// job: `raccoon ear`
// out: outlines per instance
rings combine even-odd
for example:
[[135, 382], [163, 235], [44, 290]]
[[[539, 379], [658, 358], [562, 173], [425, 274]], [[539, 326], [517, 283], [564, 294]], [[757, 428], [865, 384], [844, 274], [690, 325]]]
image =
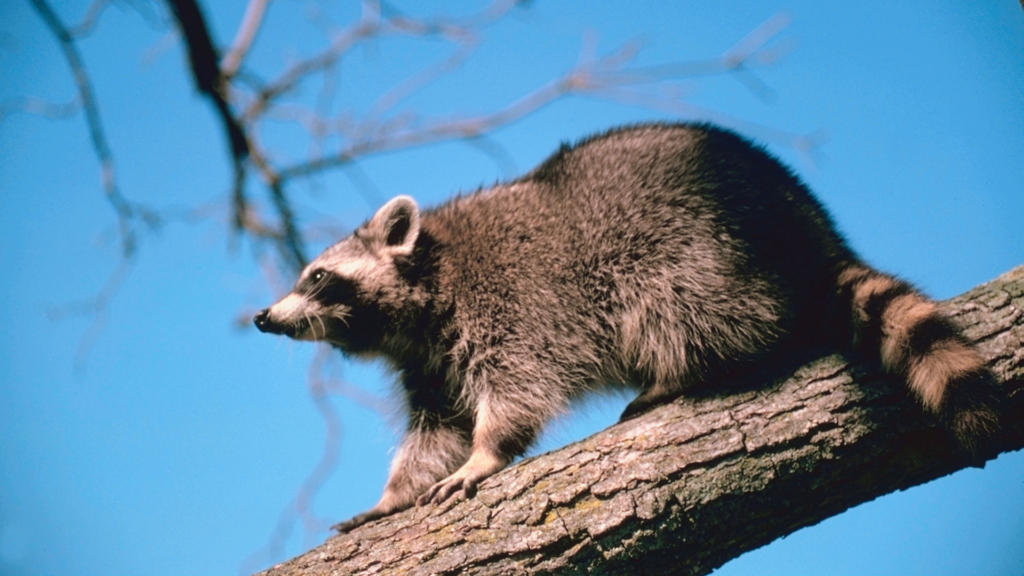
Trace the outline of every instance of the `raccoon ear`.
[[368, 224], [370, 229], [382, 248], [394, 253], [411, 253], [419, 232], [419, 210], [415, 200], [408, 196], [403, 195], [394, 198], [381, 207]]

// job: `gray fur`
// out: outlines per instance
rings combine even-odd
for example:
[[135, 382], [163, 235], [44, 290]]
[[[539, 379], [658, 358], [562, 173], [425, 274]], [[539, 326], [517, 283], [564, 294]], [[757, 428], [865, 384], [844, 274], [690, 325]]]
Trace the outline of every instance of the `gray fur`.
[[384, 356], [399, 372], [410, 417], [409, 429], [395, 458], [383, 498], [374, 509], [337, 527], [342, 531], [420, 502], [441, 501], [457, 493], [472, 494], [477, 483], [522, 453], [546, 423], [579, 395], [611, 386], [629, 386], [641, 392], [623, 414], [627, 418], [700, 385], [713, 385], [765, 356], [808, 345], [867, 348], [888, 370], [905, 377], [927, 408], [948, 420], [966, 442], [995, 428], [983, 364], [947, 321], [933, 313], [929, 301], [904, 283], [870, 269], [845, 245], [824, 209], [788, 170], [759, 148], [732, 133], [708, 125], [645, 125], [614, 130], [562, 149], [525, 177], [454, 199], [433, 210], [420, 212], [411, 197], [394, 198], [351, 236], [328, 249], [303, 271], [292, 294], [255, 318], [261, 330], [330, 343], [351, 354]]

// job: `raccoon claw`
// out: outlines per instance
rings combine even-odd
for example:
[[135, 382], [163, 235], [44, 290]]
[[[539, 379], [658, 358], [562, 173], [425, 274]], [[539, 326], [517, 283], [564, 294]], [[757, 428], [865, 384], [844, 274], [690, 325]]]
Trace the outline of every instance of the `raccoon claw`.
[[510, 460], [487, 451], [473, 453], [465, 465], [448, 477], [436, 483], [425, 493], [418, 498], [416, 503], [421, 506], [430, 503], [438, 504], [461, 492], [466, 499], [476, 494], [477, 485], [483, 480], [505, 467]]
[[480, 480], [469, 477], [462, 478], [454, 475], [435, 484], [425, 493], [418, 498], [416, 503], [419, 507], [428, 503], [439, 504], [447, 500], [451, 497], [461, 492], [465, 498], [469, 498], [475, 495], [477, 485]]

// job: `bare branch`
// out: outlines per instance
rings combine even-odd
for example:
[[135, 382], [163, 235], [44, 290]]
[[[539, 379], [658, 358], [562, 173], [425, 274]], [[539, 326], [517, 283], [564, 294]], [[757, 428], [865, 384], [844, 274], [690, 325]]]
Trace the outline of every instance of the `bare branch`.
[[196, 88], [213, 102], [218, 112], [230, 142], [232, 155], [235, 162], [243, 162], [249, 152], [249, 147], [243, 128], [235, 118], [226, 99], [225, 81], [219, 66], [219, 59], [205, 20], [199, 7], [195, 0], [167, 0], [172, 12], [185, 39]]
[[259, 93], [256, 99], [245, 111], [244, 117], [251, 120], [259, 116], [275, 98], [290, 91], [310, 75], [324, 70], [334, 65], [358, 43], [372, 37], [403, 36], [443, 36], [454, 37], [471, 34], [471, 30], [488, 25], [496, 21], [521, 2], [521, 0], [495, 0], [479, 14], [460, 20], [438, 18], [430, 21], [420, 21], [405, 17], [392, 7], [386, 6], [389, 16], [383, 19], [379, 2], [363, 1], [363, 12], [360, 20], [337, 34], [329, 47], [314, 56], [299, 62], [291, 67]]
[[78, 96], [70, 101], [62, 104], [49, 102], [38, 98], [30, 97], [22, 97], [10, 99], [0, 103], [0, 128], [8, 116], [18, 113], [22, 113], [35, 115], [50, 119], [65, 119], [76, 113], [82, 107]]
[[301, 523], [306, 548], [312, 547], [331, 525], [332, 521], [316, 517], [312, 509], [313, 502], [321, 487], [337, 468], [342, 435], [342, 425], [336, 410], [330, 400], [331, 395], [344, 396], [386, 417], [387, 405], [384, 400], [359, 388], [327, 374], [327, 369], [333, 358], [333, 352], [328, 346], [319, 346], [308, 371], [307, 382], [311, 398], [325, 423], [325, 441], [319, 462], [307, 476], [295, 496], [278, 518], [278, 522], [266, 544], [247, 558], [239, 569], [239, 574], [250, 574], [268, 561], [279, 558], [297, 520]]
[[743, 65], [754, 54], [770, 40], [775, 37], [790, 24], [792, 20], [789, 14], [785, 12], [779, 12], [761, 24], [742, 39], [723, 55], [723, 60], [727, 66], [733, 68]]
[[147, 68], [151, 66], [166, 53], [171, 50], [178, 41], [180, 37], [180, 32], [177, 28], [173, 28], [167, 32], [154, 44], [144, 52], [140, 59], [142, 67]]
[[463, 139], [465, 143], [473, 148], [482, 152], [489, 157], [507, 178], [511, 178], [517, 175], [519, 171], [517, 164], [511, 154], [502, 146], [496, 141], [483, 135]]
[[269, 184], [272, 199], [276, 210], [279, 216], [282, 233], [282, 255], [286, 261], [290, 262], [294, 270], [300, 270], [308, 263], [304, 253], [304, 244], [291, 205], [287, 199], [282, 180], [278, 177], [272, 180]]
[[782, 47], [768, 48], [767, 44], [776, 38], [789, 24], [792, 19], [785, 13], [778, 13], [760, 25], [719, 57], [658, 65], [632, 68], [621, 72], [606, 74], [602, 81], [605, 86], [628, 85], [637, 85], [660, 82], [665, 80], [716, 75], [757, 66], [768, 65], [775, 62], [793, 48], [791, 43], [782, 43]]
[[[85, 373], [91, 351], [105, 328], [110, 307], [117, 294], [126, 282], [135, 264], [138, 254], [123, 255], [119, 264], [109, 276], [100, 290], [90, 297], [48, 307], [46, 316], [53, 321], [61, 321], [75, 317], [86, 317], [90, 319], [89, 325], [79, 340], [74, 359], [74, 373], [81, 375]], [[218, 203], [208, 203], [196, 206], [168, 206], [159, 211], [137, 208], [135, 217], [143, 222], [148, 230], [155, 230], [170, 222], [190, 224], [205, 220], [216, 214], [224, 212], [223, 206]]]
[[443, 141], [475, 137], [517, 120], [532, 112], [536, 111], [557, 99], [572, 88], [573, 77], [569, 77], [544, 87], [520, 99], [501, 110], [491, 114], [470, 119], [438, 121], [434, 124], [397, 132], [393, 134], [371, 134], [363, 141], [352, 144], [332, 156], [286, 167], [280, 171], [281, 178], [288, 179], [304, 176], [347, 164], [356, 158], [374, 153], [407, 148]]
[[85, 373], [89, 355], [91, 351], [105, 327], [111, 302], [126, 280], [134, 265], [134, 258], [124, 258], [107, 280], [102, 289], [94, 296], [90, 298], [53, 307], [48, 310], [49, 319], [56, 321], [75, 316], [84, 316], [90, 318], [90, 324], [80, 339], [75, 353], [74, 366], [75, 373], [81, 375]]
[[382, 95], [370, 108], [366, 115], [368, 124], [373, 124], [403, 101], [432, 83], [441, 77], [458, 69], [472, 54], [480, 43], [476, 35], [457, 30], [449, 33], [441, 33], [458, 44], [456, 49], [449, 57], [422, 71], [393, 87]]
[[235, 75], [252, 44], [262, 24], [268, 0], [249, 0], [240, 26], [228, 52], [221, 61], [220, 68], [225, 78], [230, 78]]
[[401, 14], [391, 5], [385, 4], [389, 18], [386, 23], [407, 35], [424, 37], [438, 36], [457, 45], [456, 50], [447, 58], [424, 70], [386, 92], [370, 109], [367, 115], [371, 120], [384, 115], [402, 101], [444, 75], [452, 72], [462, 65], [472, 54], [480, 44], [480, 32], [486, 27], [502, 18], [517, 5], [523, 4], [524, 0], [496, 0], [479, 13], [463, 19], [438, 18], [422, 21], [409, 18]]
[[114, 0], [93, 0], [87, 9], [85, 15], [81, 21], [69, 31], [70, 35], [75, 38], [80, 38], [89, 35], [94, 29], [103, 11], [109, 6], [114, 3]]
[[369, 206], [374, 207], [383, 204], [387, 199], [379, 190], [365, 173], [355, 160], [342, 167], [344, 173], [358, 193], [362, 196]]
[[[789, 17], [780, 13], [765, 22], [718, 58], [646, 67], [631, 67], [640, 46], [637, 42], [628, 43], [612, 54], [599, 58], [594, 56], [596, 41], [592, 35], [586, 35], [577, 66], [560, 78], [495, 112], [467, 119], [440, 118], [414, 123], [406, 121], [404, 127], [387, 126], [379, 120], [402, 99], [459, 66], [472, 52], [476, 36], [466, 30], [458, 29], [459, 48], [449, 57], [394, 88], [379, 99], [363, 120], [347, 133], [348, 142], [329, 156], [319, 156], [281, 168], [279, 174], [282, 180], [308, 176], [326, 170], [346, 165], [353, 160], [371, 154], [456, 139], [474, 138], [516, 121], [567, 95], [577, 94], [622, 101], [631, 100], [635, 103], [685, 116], [701, 110], [639, 87], [649, 84], [660, 84], [671, 78], [731, 73], [761, 99], [770, 100], [775, 94], [750, 71], [750, 67], [777, 60], [777, 52], [765, 56], [761, 50], [789, 23]], [[420, 32], [446, 30], [443, 26], [414, 25], [400, 19], [403, 28]], [[793, 146], [801, 136], [774, 133], [772, 141]], [[738, 121], [730, 118], [728, 124], [737, 125]], [[710, 110], [701, 116], [711, 117]]]
[[84, 110], [93, 147], [100, 163], [102, 184], [106, 197], [119, 217], [121, 232], [122, 252], [127, 259], [134, 254], [136, 247], [136, 236], [130, 222], [135, 214], [135, 208], [124, 199], [117, 186], [114, 161], [105, 133], [91, 82], [71, 34], [45, 0], [30, 0], [33, 6], [59, 43], [72, 72], [77, 88], [79, 100]]
[[[577, 65], [564, 75], [495, 111], [467, 118], [443, 117], [422, 118], [413, 111], [400, 109], [400, 103], [464, 65], [480, 43], [480, 29], [500, 19], [521, 2], [514, 0], [494, 0], [478, 13], [465, 18], [413, 18], [399, 12], [394, 6], [374, 0], [363, 0], [360, 18], [345, 28], [336, 29], [319, 10], [313, 17], [332, 37], [327, 48], [288, 67], [281, 75], [266, 84], [251, 74], [227, 75], [237, 68], [232, 64], [222, 71], [215, 68], [215, 52], [194, 0], [167, 0], [173, 5], [193, 6], [180, 12], [179, 20], [192, 13], [190, 24], [182, 23], [199, 89], [214, 99], [232, 141], [242, 137], [258, 174], [265, 184], [276, 224], [268, 225], [244, 192], [245, 166], [235, 154], [234, 229], [274, 243], [284, 265], [296, 271], [305, 261], [302, 237], [286, 192], [289, 182], [341, 167], [356, 191], [373, 204], [381, 202], [380, 194], [353, 162], [371, 154], [460, 139], [489, 155], [508, 175], [515, 167], [498, 145], [481, 137], [528, 115], [565, 96], [575, 94], [620, 101], [632, 100], [660, 110], [691, 113], [700, 111], [681, 103], [682, 95], [665, 96], [666, 79], [730, 73], [763, 101], [775, 94], [749, 70], [778, 60], [780, 47], [768, 45], [789, 22], [783, 13], [766, 21], [718, 58], [646, 67], [632, 65], [641, 47], [635, 40], [602, 57], [597, 56], [597, 36], [587, 34]], [[439, 38], [453, 44], [455, 50], [379, 95], [364, 114], [348, 110], [329, 116], [337, 86], [337, 64], [355, 45], [368, 40], [394, 37]], [[261, 122], [277, 120], [299, 123], [310, 136], [308, 157], [279, 165], [268, 150], [255, 143]], [[312, 104], [279, 100], [316, 74], [324, 79]], [[814, 141], [797, 135], [772, 135], [783, 145], [806, 145]], [[256, 26], [260, 7], [250, 3], [248, 25], [243, 23], [239, 33]], [[237, 119], [231, 115], [227, 97], [229, 85], [231, 99], [246, 111]], [[205, 29], [190, 36], [188, 27]]]
[[[826, 140], [826, 134], [822, 131], [806, 134], [794, 133], [741, 120], [715, 110], [692, 105], [678, 98], [666, 97], [648, 92], [618, 88], [610, 88], [593, 92], [598, 97], [636, 106], [662, 111], [676, 115], [701, 119], [730, 125], [753, 137], [763, 141], [796, 149], [808, 154]], [[813, 163], [813, 158], [808, 157]]]
[[291, 90], [309, 75], [323, 70], [333, 65], [361, 39], [370, 35], [376, 29], [376, 22], [364, 11], [363, 17], [359, 22], [345, 30], [335, 38], [330, 47], [316, 56], [298, 63], [289, 68], [283, 75], [260, 90], [255, 99], [247, 108], [243, 114], [243, 118], [250, 121], [259, 116], [273, 99]]
[[[249, 228], [251, 211], [245, 193], [246, 163], [251, 151], [251, 146], [242, 124], [234, 115], [227, 100], [227, 81], [219, 66], [219, 59], [205, 20], [195, 0], [167, 0], [185, 39], [188, 50], [191, 68], [197, 89], [211, 100], [217, 111], [230, 144], [233, 179], [234, 228], [238, 231], [255, 229]], [[260, 170], [266, 175], [272, 198], [283, 228], [277, 238], [282, 257], [294, 267], [301, 268], [305, 261], [300, 233], [296, 225], [292, 210], [286, 199], [282, 182], [273, 173], [269, 166], [263, 163]]]
[[441, 33], [445, 30], [458, 29], [465, 30], [480, 29], [490, 25], [502, 19], [513, 9], [517, 6], [527, 4], [529, 0], [493, 0], [484, 9], [467, 17], [459, 18], [439, 17], [423, 20], [419, 20], [408, 17], [400, 12], [394, 5], [386, 2], [381, 2], [381, 10], [396, 26], [404, 27], [425, 35]]
[[[306, 260], [301, 232], [298, 228], [291, 204], [288, 202], [281, 177], [270, 165], [259, 150], [253, 147], [250, 159], [257, 168], [268, 189], [280, 223], [279, 231], [267, 233], [266, 237], [272, 239], [283, 261], [296, 272], [305, 266]], [[259, 222], [258, 216], [250, 210], [244, 196], [236, 193], [236, 221], [244, 230], [251, 231], [258, 229], [269, 230], [264, 226], [257, 227], [255, 223]]]

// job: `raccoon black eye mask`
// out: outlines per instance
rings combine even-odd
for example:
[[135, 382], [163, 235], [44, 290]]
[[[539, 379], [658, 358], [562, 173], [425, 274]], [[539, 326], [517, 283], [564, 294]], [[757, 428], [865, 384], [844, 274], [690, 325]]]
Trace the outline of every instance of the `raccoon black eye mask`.
[[385, 356], [397, 370], [409, 412], [408, 427], [393, 460], [382, 498], [372, 509], [336, 527], [340, 532], [411, 506], [474, 493], [477, 484], [522, 454], [545, 424], [575, 397], [616, 383], [639, 391], [622, 416], [627, 419], [702, 385], [712, 385], [738, 367], [810, 342], [867, 353], [904, 381], [925, 408], [940, 418], [968, 449], [996, 428], [992, 377], [979, 356], [927, 298], [905, 282], [870, 268], [848, 247], [822, 206], [793, 174], [763, 150], [734, 133], [710, 125], [652, 124], [617, 129], [565, 146], [525, 176], [423, 211], [406, 195], [392, 199], [354, 233], [323, 252], [301, 274], [292, 293], [254, 318], [261, 331], [330, 343], [348, 354]]

